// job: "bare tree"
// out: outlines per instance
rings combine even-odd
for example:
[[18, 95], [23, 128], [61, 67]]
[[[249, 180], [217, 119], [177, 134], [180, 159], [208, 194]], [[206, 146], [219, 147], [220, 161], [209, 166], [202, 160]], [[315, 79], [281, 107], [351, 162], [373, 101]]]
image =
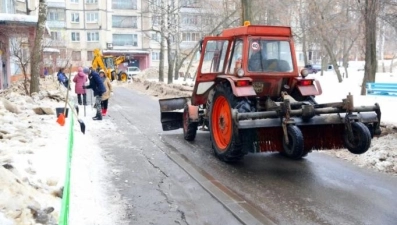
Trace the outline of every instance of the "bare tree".
[[45, 32], [46, 28], [47, 6], [46, 1], [44, 0], [40, 0], [39, 3], [38, 22], [36, 28], [36, 32], [35, 36], [34, 45], [32, 49], [31, 60], [31, 73], [30, 94], [31, 94], [35, 92], [39, 92], [40, 90], [39, 84], [40, 74], [40, 64], [42, 57], [42, 53], [44, 37]]
[[29, 84], [30, 78], [29, 80], [27, 69], [28, 71], [30, 60], [28, 42], [27, 38], [17, 37], [10, 39], [10, 54], [14, 61], [19, 67], [22, 71], [21, 70], [24, 80], [23, 85], [25, 92], [26, 95], [29, 95]]
[[362, 9], [365, 25], [365, 68], [364, 77], [362, 82], [361, 91], [361, 95], [366, 95], [366, 82], [374, 82], [376, 74], [377, 69], [376, 46], [377, 16], [379, 11], [380, 3], [378, 0], [366, 0], [363, 4]]
[[242, 17], [241, 15], [243, 26], [245, 21], [252, 21], [252, 1], [250, 0], [241, 0], [242, 12]]

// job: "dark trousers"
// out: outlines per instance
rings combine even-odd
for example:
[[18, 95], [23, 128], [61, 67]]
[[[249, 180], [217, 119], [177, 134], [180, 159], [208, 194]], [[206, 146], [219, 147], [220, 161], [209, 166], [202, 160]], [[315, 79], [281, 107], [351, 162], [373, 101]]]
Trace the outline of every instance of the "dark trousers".
[[82, 105], [87, 105], [86, 96], [86, 94], [77, 94], [77, 96], [78, 104], [80, 105], [84, 104]]
[[101, 102], [101, 107], [102, 109], [106, 109], [107, 111], [108, 107], [108, 99], [104, 100]]
[[70, 91], [71, 90], [69, 86], [69, 81], [67, 80], [63, 82], [61, 82], [67, 89], [68, 87]]

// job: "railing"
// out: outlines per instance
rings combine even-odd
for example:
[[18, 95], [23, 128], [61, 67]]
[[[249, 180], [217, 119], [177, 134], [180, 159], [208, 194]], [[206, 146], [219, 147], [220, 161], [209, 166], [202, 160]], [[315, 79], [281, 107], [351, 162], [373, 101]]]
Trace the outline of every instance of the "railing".
[[397, 98], [397, 83], [367, 83], [366, 86], [366, 94], [369, 95], [388, 96], [396, 96]]

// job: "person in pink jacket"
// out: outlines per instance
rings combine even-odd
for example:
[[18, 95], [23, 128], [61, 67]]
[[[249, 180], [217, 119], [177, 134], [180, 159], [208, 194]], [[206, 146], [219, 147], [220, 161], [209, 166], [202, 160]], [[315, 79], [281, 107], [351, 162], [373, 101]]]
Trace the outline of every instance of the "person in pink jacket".
[[87, 81], [88, 80], [87, 75], [83, 72], [83, 68], [81, 67], [78, 68], [78, 72], [75, 76], [73, 80], [74, 83], [75, 81], [75, 93], [77, 94], [78, 104], [80, 105], [85, 104], [83, 105], [87, 105], [86, 96], [86, 91], [83, 87]]

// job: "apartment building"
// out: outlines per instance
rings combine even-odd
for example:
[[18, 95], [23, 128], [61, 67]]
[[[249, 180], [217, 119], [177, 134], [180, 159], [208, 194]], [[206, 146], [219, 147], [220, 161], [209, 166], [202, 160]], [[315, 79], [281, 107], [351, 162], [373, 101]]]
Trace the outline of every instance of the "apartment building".
[[51, 46], [60, 49], [61, 53], [57, 62], [57, 66], [65, 65], [68, 61], [72, 63], [73, 67], [80, 66], [90, 66], [93, 58], [93, 53], [94, 49], [100, 49], [104, 55], [126, 55], [130, 59], [125, 66], [137, 66], [143, 69], [149, 67], [150, 63], [149, 56], [149, 51], [145, 50], [142, 38], [141, 25], [142, 21], [141, 12], [141, 0], [135, 0], [66, 0], [62, 1], [56, 0], [47, 0], [48, 10], [47, 23], [51, 30]]
[[167, 30], [174, 35], [172, 49], [179, 48], [183, 50], [190, 49], [202, 38], [203, 34], [208, 34], [210, 29], [219, 18], [213, 16], [223, 10], [222, 1], [214, 0], [206, 0], [212, 4], [206, 5], [196, 0], [172, 0], [168, 1], [154, 0], [48, 0], [48, 12], [47, 23], [51, 30], [52, 36], [52, 46], [62, 50], [56, 66], [62, 66], [69, 60], [76, 66], [90, 65], [93, 58], [93, 49], [100, 49], [104, 55], [125, 55], [129, 57], [129, 61], [125, 66], [137, 66], [143, 69], [153, 66], [157, 66], [160, 58], [160, 36], [159, 32], [162, 11], [166, 6], [173, 10], [172, 14], [167, 13], [167, 23], [173, 23], [174, 30]]

